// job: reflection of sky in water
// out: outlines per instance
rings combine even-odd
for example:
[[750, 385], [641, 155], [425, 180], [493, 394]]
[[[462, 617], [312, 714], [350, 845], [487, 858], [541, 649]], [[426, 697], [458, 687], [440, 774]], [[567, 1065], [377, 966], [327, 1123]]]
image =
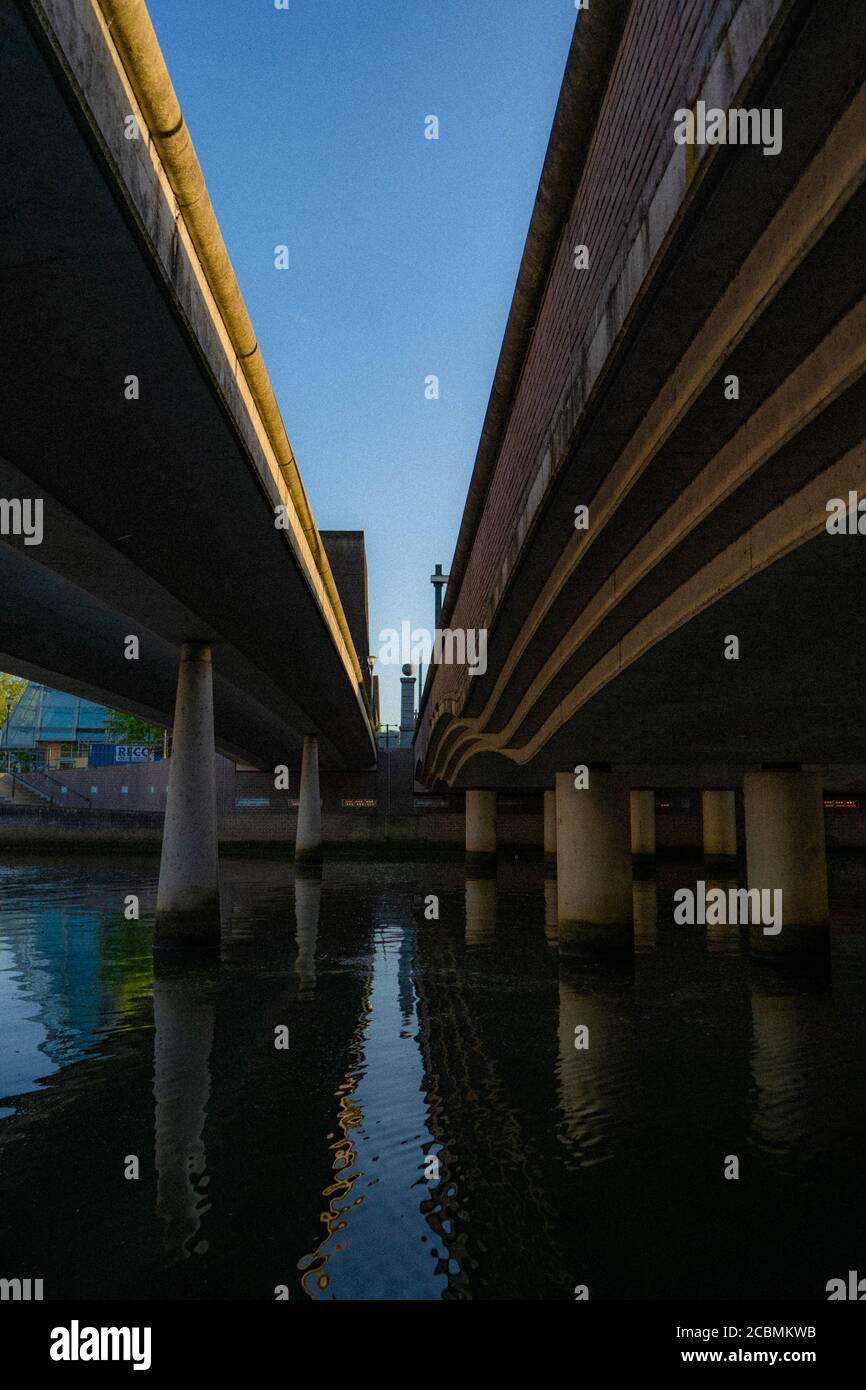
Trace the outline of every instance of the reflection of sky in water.
[[[0, 950], [0, 1033], [3, 1042], [0, 1052], [0, 1095], [8, 1097], [37, 1089], [38, 1080], [56, 1070], [60, 1063], [52, 1062], [44, 1050], [48, 1031], [35, 1012], [33, 996], [24, 985], [14, 957], [10, 949], [4, 945]], [[0, 1118], [13, 1113], [11, 1109], [0, 1109]]]
[[313, 1297], [379, 1299], [440, 1298], [448, 1277], [438, 1264], [447, 1254], [436, 1241], [419, 1204], [436, 1191], [437, 1182], [424, 1179], [426, 1154], [437, 1151], [428, 1127], [428, 1110], [423, 1090], [424, 1068], [417, 1037], [418, 1023], [412, 979], [412, 926], [389, 925], [377, 933], [369, 1007], [362, 1042], [362, 1058], [348, 1080], [352, 1093], [344, 1095], [340, 1118], [341, 1133], [334, 1144], [335, 1185], [329, 1190], [328, 1235], [315, 1255], [301, 1261], [306, 1291]]
[[[673, 928], [673, 890], [694, 879], [695, 865], [667, 864], [636, 896], [636, 955], [610, 968], [559, 958], [553, 897], [538, 865], [501, 865], [495, 891], [467, 892], [462, 863], [330, 864], [320, 885], [293, 885], [290, 864], [228, 859], [221, 866], [226, 931], [220, 960], [193, 966], [160, 962], [154, 990], [150, 930], [158, 863], [59, 857], [0, 872], [0, 1177], [5, 1259], [49, 1277], [59, 1296], [267, 1299], [285, 1284], [292, 1298], [569, 1298], [580, 1281], [598, 1298], [821, 1297], [829, 1274], [853, 1267], [866, 1238], [860, 1155], [866, 1138], [866, 917], [848, 898], [838, 903], [832, 979], [752, 965], [744, 932], [719, 941], [708, 931]], [[141, 1181], [125, 1185], [123, 1222], [109, 1194], [127, 1152], [142, 1157]], [[440, 894], [442, 922], [422, 921], [417, 905], [429, 890]], [[744, 1181], [724, 1185], [720, 1155], [740, 1154]], [[142, 923], [123, 921], [124, 894], [142, 893]], [[290, 1051], [273, 1050], [276, 1024], [290, 1027]], [[425, 1155], [440, 1156], [441, 1180], [425, 1180]], [[588, 1027], [589, 1049], [574, 1049], [576, 1026]], [[39, 1201], [7, 1200], [29, 1189]]]
[[51, 1061], [43, 1050], [49, 1032], [39, 1018], [32, 995], [22, 980], [13, 954], [8, 947], [0, 947], [0, 1037], [4, 1045], [0, 1049], [0, 1095], [19, 1095], [35, 1090], [39, 1078], [56, 1071], [60, 1063]]
[[[87, 1056], [96, 1042], [115, 1024], [124, 1004], [124, 963], [107, 946], [105, 928], [112, 914], [82, 907], [74, 902], [59, 902], [60, 884], [47, 883], [42, 901], [34, 901], [33, 887], [25, 870], [19, 877], [5, 868], [2, 878], [3, 897], [0, 901], [0, 1098], [9, 1098], [39, 1089], [44, 1081], [63, 1066]], [[15, 1112], [7, 1106], [0, 1109], [0, 1119]], [[27, 894], [26, 910], [18, 899]]]

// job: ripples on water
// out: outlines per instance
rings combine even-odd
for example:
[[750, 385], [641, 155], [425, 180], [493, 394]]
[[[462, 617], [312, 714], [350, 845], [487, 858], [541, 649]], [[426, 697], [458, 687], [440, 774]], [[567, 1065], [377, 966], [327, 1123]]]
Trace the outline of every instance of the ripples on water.
[[[222, 863], [223, 943], [220, 959], [194, 965], [153, 962], [150, 939], [156, 891], [156, 861], [36, 856], [0, 862], [0, 1211], [5, 1275], [42, 1277], [47, 1297], [265, 1298], [284, 1287], [290, 1298], [572, 1298], [575, 1284], [588, 1284], [591, 1298], [823, 1298], [826, 1281], [864, 1260], [862, 1178], [866, 972], [866, 865], [852, 858], [831, 861], [834, 919], [832, 975], [807, 979], [751, 963], [739, 929], [672, 927], [672, 891], [699, 873], [662, 865], [659, 883], [635, 883], [636, 956], [619, 968], [571, 965], [557, 956], [555, 890], [538, 865], [502, 865], [497, 880], [466, 881], [462, 864], [329, 863], [322, 882], [299, 879], [278, 862], [227, 860]], [[740, 1158], [740, 1180], [723, 1179], [728, 1155]], [[141, 920], [124, 917], [129, 893], [140, 899]], [[439, 896], [439, 921], [424, 917], [427, 895]], [[588, 1028], [588, 1049], [574, 1048], [578, 1028]], [[274, 1046], [280, 1028], [289, 1028], [288, 1050]]]

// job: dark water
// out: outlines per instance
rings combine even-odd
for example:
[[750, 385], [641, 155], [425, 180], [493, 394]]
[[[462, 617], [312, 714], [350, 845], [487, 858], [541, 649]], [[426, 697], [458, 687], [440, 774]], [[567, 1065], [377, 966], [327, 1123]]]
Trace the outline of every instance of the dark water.
[[[866, 1015], [866, 862], [837, 858], [830, 864], [834, 912], [831, 975], [821, 980], [751, 963], [739, 928], [673, 927], [672, 891], [702, 875], [699, 866], [662, 866], [658, 883], [636, 885], [637, 947], [633, 962], [615, 970], [567, 965], [556, 952], [554, 894], [539, 865], [503, 865], [497, 882], [465, 883], [463, 865], [331, 863], [321, 884], [298, 881], [280, 864], [228, 860], [223, 865], [224, 942], [219, 962], [153, 968], [150, 940], [156, 862], [6, 856], [0, 866], [0, 1277], [43, 1278], [46, 1297], [272, 1298], [279, 1285], [294, 1299], [572, 1298], [577, 1284], [595, 1298], [826, 1298], [826, 1280], [866, 1266], [864, 1175]], [[124, 900], [140, 896], [141, 921], [125, 921]], [[440, 921], [424, 919], [427, 894], [439, 896]], [[575, 1027], [589, 1027], [589, 1049], [575, 1050]], [[729, 1155], [739, 1158], [739, 1180], [723, 1177]], [[279, 1028], [288, 1027], [289, 1049], [274, 1047]]]

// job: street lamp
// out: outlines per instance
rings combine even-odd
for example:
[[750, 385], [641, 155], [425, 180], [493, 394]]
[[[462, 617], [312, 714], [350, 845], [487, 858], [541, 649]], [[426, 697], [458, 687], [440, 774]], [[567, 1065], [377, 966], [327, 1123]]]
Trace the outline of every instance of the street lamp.
[[441, 564], [436, 564], [434, 573], [430, 578], [430, 582], [434, 586], [435, 594], [435, 630], [439, 629], [443, 598], [443, 591], [448, 582], [450, 576], [443, 574]]

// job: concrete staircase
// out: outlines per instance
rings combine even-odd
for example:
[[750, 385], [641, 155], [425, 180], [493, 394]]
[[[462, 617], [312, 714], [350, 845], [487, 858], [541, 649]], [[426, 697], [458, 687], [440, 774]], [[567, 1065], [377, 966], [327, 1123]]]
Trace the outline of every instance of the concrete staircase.
[[48, 795], [41, 793], [23, 784], [18, 776], [7, 773], [0, 773], [0, 806], [14, 805], [19, 806], [44, 807], [51, 805], [51, 799]]

